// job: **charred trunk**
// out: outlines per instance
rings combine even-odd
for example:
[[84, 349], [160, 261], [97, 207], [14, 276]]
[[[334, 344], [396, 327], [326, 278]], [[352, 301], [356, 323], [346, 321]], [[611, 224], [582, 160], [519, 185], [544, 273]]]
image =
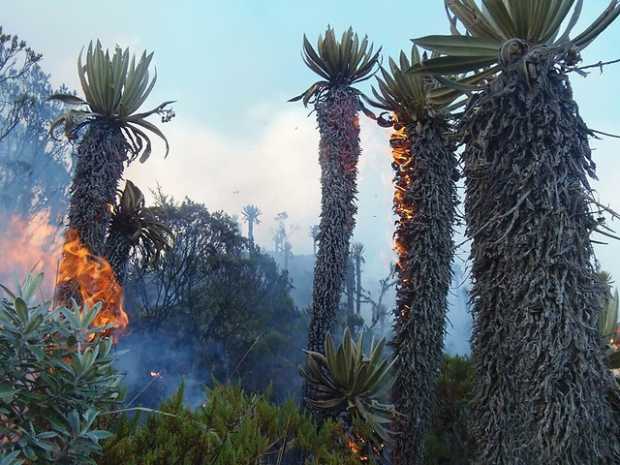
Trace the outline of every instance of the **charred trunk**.
[[456, 188], [457, 162], [446, 136], [448, 129], [441, 120], [430, 120], [425, 123], [414, 124], [394, 133], [390, 142], [393, 148], [395, 175], [394, 211], [398, 216], [395, 235], [396, 249], [398, 255], [395, 321], [393, 346], [397, 357], [393, 398], [397, 410], [401, 415], [395, 421], [393, 427], [397, 433], [392, 460], [395, 465], [418, 465], [423, 463], [425, 437], [430, 428], [436, 396], [436, 388], [441, 367], [447, 307], [447, 297], [452, 275], [451, 268], [454, 247], [452, 237], [457, 201]]
[[76, 230], [81, 240], [90, 250], [94, 256], [103, 256], [105, 240], [111, 218], [111, 207], [114, 202], [127, 158], [128, 146], [119, 126], [112, 123], [98, 121], [91, 124], [79, 145], [77, 155], [76, 168], [70, 190], [71, 199], [69, 209], [69, 228]]
[[[308, 350], [324, 353], [324, 339], [333, 326], [343, 287], [344, 276], [352, 233], [355, 225], [357, 164], [360, 154], [359, 138], [358, 97], [349, 88], [337, 88], [331, 90], [316, 106], [320, 135], [319, 160], [321, 171], [321, 182], [322, 192], [319, 243], [315, 262], [312, 305], [308, 344]], [[306, 384], [306, 397], [315, 398], [314, 390]]]
[[[123, 173], [129, 147], [118, 125], [110, 122], [97, 120], [91, 123], [79, 144], [76, 157], [76, 165], [70, 192], [69, 219], [68, 229], [77, 233], [80, 240], [89, 250], [93, 256], [100, 257], [104, 255], [106, 235], [110, 223], [112, 207], [116, 196], [118, 185]], [[74, 283], [68, 282], [58, 285], [55, 300], [58, 305], [69, 305], [72, 299], [81, 305], [81, 297]]]
[[566, 75], [551, 63], [529, 56], [527, 69], [521, 61], [508, 69], [483, 93], [470, 103], [463, 122], [467, 228], [473, 241], [471, 253], [473, 286], [471, 295], [474, 320], [473, 351], [476, 379], [473, 413], [474, 433], [478, 447], [476, 464], [525, 465], [537, 463], [551, 465], [575, 465], [589, 463], [608, 465], [620, 463], [619, 425], [612, 419], [611, 403], [617, 401], [618, 392], [604, 359], [596, 324], [600, 311], [590, 235], [596, 224], [588, 198], [591, 191], [587, 177], [596, 177], [588, 141], [589, 131], [580, 116]]

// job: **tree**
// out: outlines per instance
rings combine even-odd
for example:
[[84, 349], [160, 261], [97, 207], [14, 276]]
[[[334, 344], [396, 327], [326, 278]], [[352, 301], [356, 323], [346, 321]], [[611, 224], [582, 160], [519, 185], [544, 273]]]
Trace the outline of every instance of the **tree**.
[[357, 315], [361, 315], [362, 288], [362, 283], [361, 278], [362, 274], [361, 267], [362, 263], [365, 263], [365, 259], [363, 255], [363, 244], [359, 243], [354, 243], [352, 246], [352, 253], [355, 263], [355, 270], [356, 292], [356, 311]]
[[288, 272], [289, 265], [289, 261], [292, 256], [292, 245], [287, 239], [284, 244], [283, 254], [284, 256], [283, 269]]
[[319, 240], [320, 230], [320, 229], [319, 225], [314, 225], [310, 227], [309, 234], [313, 241], [313, 254], [316, 258], [317, 248], [317, 244]]
[[129, 50], [122, 51], [118, 46], [112, 55], [97, 42], [96, 46], [89, 45], [86, 55], [86, 65], [82, 64], [81, 53], [78, 62], [78, 72], [85, 99], [66, 94], [54, 94], [50, 98], [71, 105], [78, 105], [87, 109], [70, 109], [53, 122], [50, 129], [51, 134], [58, 126], [64, 126], [65, 134], [69, 140], [76, 139], [80, 130], [86, 126], [87, 130], [78, 144], [77, 159], [73, 181], [70, 189], [71, 197], [69, 209], [69, 228], [77, 232], [82, 243], [86, 245], [93, 255], [102, 256], [106, 235], [111, 218], [111, 210], [125, 165], [139, 157], [142, 163], [151, 155], [151, 142], [144, 130], [150, 131], [162, 138], [166, 144], [166, 156], [168, 152], [168, 143], [161, 131], [145, 118], [155, 114], [162, 115], [162, 122], [169, 120], [173, 114], [165, 108], [172, 102], [166, 102], [147, 112], [137, 113], [149, 95], [156, 81], [156, 74], [151, 80], [148, 70], [153, 54], [148, 55], [144, 51], [136, 66], [135, 57], [130, 58]]
[[[19, 111], [21, 117], [0, 140], [0, 208], [4, 213], [30, 216], [43, 211], [48, 211], [51, 221], [60, 223], [66, 211], [67, 193], [70, 180], [71, 162], [68, 142], [52, 139], [48, 133], [49, 121], [57, 116], [62, 109], [57, 102], [48, 101], [47, 98], [53, 91], [49, 76], [36, 64], [28, 68], [27, 72], [21, 73], [19, 79], [0, 78], [0, 101], [11, 101], [11, 95], [26, 94], [30, 100], [30, 104]], [[0, 109], [0, 119], [8, 123], [6, 117]], [[67, 88], [61, 87], [60, 91], [68, 92]]]
[[15, 35], [4, 33], [0, 25], [0, 85], [3, 90], [0, 94], [0, 142], [4, 139], [24, 118], [31, 110], [34, 103], [33, 98], [22, 85], [32, 70], [36, 67], [42, 56], [28, 47], [25, 41], [21, 40]]
[[105, 255], [112, 267], [120, 284], [125, 282], [126, 268], [132, 252], [138, 252], [140, 259], [148, 263], [158, 259], [161, 253], [170, 249], [172, 240], [172, 232], [164, 225], [157, 220], [150, 209], [146, 208], [143, 193], [131, 181], [127, 180], [124, 190], [119, 194], [119, 198], [113, 209], [111, 222], [105, 248]]
[[351, 319], [355, 312], [355, 287], [356, 282], [355, 277], [355, 266], [350, 252], [348, 259], [345, 271], [345, 284], [346, 308], [346, 312], [347, 320], [349, 320], [349, 325]]
[[[322, 191], [320, 229], [320, 240], [315, 264], [312, 305], [308, 344], [309, 349], [323, 354], [325, 338], [333, 325], [341, 296], [350, 240], [355, 223], [357, 165], [360, 154], [359, 137], [359, 111], [362, 107], [360, 91], [351, 86], [356, 83], [368, 78], [375, 68], [380, 50], [373, 54], [373, 46], [368, 47], [367, 37], [360, 43], [357, 35], [349, 28], [338, 42], [334, 30], [329, 26], [324, 36], [319, 36], [316, 51], [304, 35], [303, 60], [309, 68], [323, 78], [291, 101], [303, 100], [304, 105], [313, 104], [316, 110], [320, 134], [319, 161], [321, 168], [321, 187]], [[307, 390], [306, 395], [312, 398], [314, 394]]]
[[[273, 258], [257, 248], [250, 254], [249, 241], [242, 236], [237, 225], [230, 216], [222, 212], [209, 212], [205, 206], [187, 199], [179, 203], [159, 192], [155, 192], [155, 205], [148, 209], [156, 221], [166, 226], [175, 237], [172, 247], [155, 262], [145, 262], [138, 257], [131, 257], [125, 287], [126, 305], [131, 321], [131, 333], [120, 339], [119, 346], [134, 351], [144, 374], [149, 368], [168, 370], [161, 375], [169, 380], [186, 376], [200, 385], [211, 383], [214, 379], [238, 381], [247, 389], [254, 391], [263, 390], [272, 385], [274, 395], [279, 399], [300, 393], [301, 379], [297, 376], [297, 367], [304, 359], [303, 351], [307, 328], [304, 315], [296, 309], [290, 296], [291, 286], [284, 272], [279, 270]], [[143, 386], [144, 377], [133, 382]]]
[[362, 294], [362, 302], [371, 304], [371, 322], [370, 329], [374, 329], [377, 324], [379, 324], [379, 331], [382, 336], [384, 332], [385, 319], [388, 314], [388, 310], [383, 301], [387, 292], [396, 285], [398, 281], [395, 277], [396, 273], [396, 267], [394, 264], [390, 264], [390, 268], [388, 274], [385, 278], [379, 280], [379, 291], [377, 300], [374, 300], [370, 291]]
[[254, 225], [260, 224], [260, 219], [261, 211], [257, 206], [253, 205], [246, 205], [242, 211], [243, 220], [248, 224], [248, 238], [251, 244], [254, 245]]
[[276, 255], [281, 255], [284, 259], [285, 247], [287, 240], [286, 225], [286, 221], [288, 218], [288, 214], [285, 212], [279, 212], [274, 219], [277, 223], [277, 228], [274, 237], [274, 252]]
[[580, 58], [579, 53], [620, 15], [620, 4], [614, 0], [586, 31], [570, 38], [584, 1], [527, 2], [514, 0], [486, 2], [481, 10], [474, 1], [450, 0], [448, 4], [455, 34], [457, 19], [467, 28], [467, 35], [431, 36], [415, 40], [416, 44], [443, 55], [418, 65], [413, 71], [436, 74], [445, 83], [445, 75], [490, 68], [493, 76], [468, 102], [460, 127], [464, 145], [463, 159], [466, 182], [465, 212], [470, 240], [472, 265], [473, 358], [476, 374], [472, 415], [477, 446], [476, 464], [510, 464], [537, 463], [571, 465], [595, 462], [604, 465], [620, 461], [620, 442], [611, 439], [620, 435], [620, 426], [610, 411], [610, 403], [618, 400], [618, 390], [606, 365], [597, 330], [600, 303], [590, 235], [599, 224], [593, 213], [589, 178], [596, 175], [587, 138], [593, 133], [582, 120], [567, 77]]
[[379, 91], [374, 90], [377, 107], [393, 113], [388, 119], [382, 117], [378, 122], [394, 128], [390, 141], [393, 152], [394, 182], [395, 186], [393, 208], [397, 216], [395, 238], [397, 283], [393, 347], [396, 361], [396, 378], [393, 393], [396, 408], [401, 414], [395, 420], [393, 427], [398, 434], [391, 458], [395, 465], [423, 464], [424, 439], [429, 430], [436, 398], [436, 387], [442, 361], [447, 308], [447, 296], [452, 277], [451, 265], [454, 247], [452, 236], [457, 204], [456, 183], [458, 179], [457, 161], [451, 140], [446, 107], [456, 94], [451, 94], [441, 101], [431, 99], [428, 78], [408, 72], [411, 67], [422, 60], [415, 45], [409, 58], [401, 51], [399, 64], [390, 58], [388, 71], [382, 68], [381, 78], [377, 78]]

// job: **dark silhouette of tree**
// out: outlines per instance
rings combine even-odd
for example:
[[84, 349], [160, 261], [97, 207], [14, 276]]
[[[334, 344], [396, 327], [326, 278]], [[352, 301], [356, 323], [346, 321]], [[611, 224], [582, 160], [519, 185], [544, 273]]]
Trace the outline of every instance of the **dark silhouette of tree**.
[[253, 246], [254, 243], [254, 226], [261, 223], [260, 218], [262, 213], [258, 207], [254, 205], [246, 205], [242, 211], [243, 220], [248, 224], [248, 239]]
[[361, 312], [362, 292], [362, 264], [366, 262], [363, 253], [364, 245], [358, 242], [352, 245], [352, 254], [354, 262], [356, 287], [356, 312], [359, 316]]
[[18, 36], [9, 34], [4, 32], [0, 25], [0, 142], [15, 128], [26, 119], [36, 101], [28, 91], [26, 83], [30, 72], [36, 67], [42, 56], [28, 47], [25, 41], [20, 40]]

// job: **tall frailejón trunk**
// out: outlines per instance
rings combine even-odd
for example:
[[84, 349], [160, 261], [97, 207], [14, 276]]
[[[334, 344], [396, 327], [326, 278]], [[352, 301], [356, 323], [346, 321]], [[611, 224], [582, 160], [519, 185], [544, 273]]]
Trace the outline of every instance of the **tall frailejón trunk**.
[[111, 207], [115, 200], [119, 183], [124, 169], [124, 164], [127, 160], [128, 145], [119, 127], [107, 122], [98, 121], [91, 124], [79, 145], [77, 155], [76, 167], [70, 191], [69, 222], [69, 228], [76, 230], [81, 240], [90, 250], [93, 255], [99, 256], [103, 255], [106, 235], [111, 218]]
[[596, 224], [588, 198], [591, 191], [587, 178], [595, 176], [588, 140], [589, 131], [580, 117], [566, 75], [544, 59], [532, 54], [526, 57], [529, 71], [525, 76], [523, 61], [506, 68], [503, 74], [484, 92], [470, 103], [463, 122], [467, 229], [472, 241], [472, 307], [474, 319], [473, 350], [476, 380], [472, 419], [478, 449], [475, 464], [518, 465], [541, 464], [549, 465], [620, 464], [620, 427], [612, 415], [611, 404], [618, 401], [618, 392], [611, 374], [606, 366], [597, 330], [600, 308], [590, 235]]
[[361, 275], [362, 277], [361, 266], [362, 258], [360, 254], [355, 257], [356, 269], [356, 314], [359, 315], [361, 314], [361, 302], [362, 292]]
[[[86, 245], [93, 256], [103, 256], [105, 252], [105, 240], [111, 218], [112, 206], [116, 196], [118, 184], [121, 179], [129, 147], [119, 127], [104, 121], [96, 121], [90, 124], [77, 149], [76, 165], [70, 190], [69, 221], [67, 239], [68, 241], [76, 231], [82, 244]], [[65, 282], [57, 286], [55, 301], [58, 305], [70, 305], [72, 300], [81, 305], [81, 296], [74, 282]]]
[[[320, 225], [320, 239], [315, 262], [311, 319], [309, 327], [308, 350], [324, 353], [324, 341], [334, 322], [341, 295], [351, 236], [355, 225], [357, 164], [360, 154], [359, 138], [358, 97], [350, 88], [333, 88], [316, 105], [317, 117], [320, 133], [319, 161], [321, 169], [321, 187], [322, 191]], [[306, 397], [314, 398], [313, 389], [306, 383]]]
[[393, 344], [397, 361], [395, 367], [395, 383], [393, 387], [393, 399], [399, 415], [395, 420], [393, 428], [397, 433], [392, 458], [393, 465], [423, 465], [425, 437], [430, 427], [436, 396], [436, 387], [441, 366], [447, 307], [447, 297], [452, 276], [451, 267], [454, 246], [452, 236], [457, 200], [456, 188], [457, 160], [447, 140], [447, 129], [441, 120], [430, 120], [424, 123], [413, 124], [394, 133], [390, 141], [393, 149], [395, 176], [394, 210], [398, 217], [395, 235], [395, 246], [398, 257], [395, 319]]
[[252, 248], [254, 245], [254, 237], [253, 230], [254, 222], [252, 218], [249, 218], [248, 221], [248, 239]]

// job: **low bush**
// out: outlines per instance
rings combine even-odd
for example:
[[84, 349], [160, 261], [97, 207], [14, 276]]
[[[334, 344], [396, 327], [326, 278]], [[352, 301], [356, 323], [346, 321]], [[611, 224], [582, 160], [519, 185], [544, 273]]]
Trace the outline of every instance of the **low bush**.
[[79, 465], [95, 463], [91, 457], [101, 451], [99, 441], [109, 436], [109, 432], [93, 429], [99, 414], [112, 410], [119, 400], [119, 377], [112, 368], [111, 339], [102, 335], [106, 328], [93, 328], [92, 324], [98, 312], [98, 305], [91, 309], [61, 308], [50, 311], [48, 305], [30, 303], [42, 280], [42, 274], [28, 277], [15, 294], [3, 287], [8, 298], [0, 300], [0, 463], [4, 465], [33, 464], [39, 465], [54, 464]]
[[343, 431], [337, 423], [328, 420], [319, 428], [290, 401], [280, 405], [271, 404], [264, 396], [246, 394], [238, 387], [230, 385], [218, 385], [207, 392], [207, 401], [197, 409], [192, 410], [183, 405], [183, 388], [162, 404], [159, 412], [150, 413], [145, 419], [142, 415], [126, 416], [119, 418], [113, 428], [115, 436], [104, 443], [104, 454], [98, 461], [98, 465], [241, 465], [245, 464], [346, 465], [360, 464], [360, 458], [349, 448]]

